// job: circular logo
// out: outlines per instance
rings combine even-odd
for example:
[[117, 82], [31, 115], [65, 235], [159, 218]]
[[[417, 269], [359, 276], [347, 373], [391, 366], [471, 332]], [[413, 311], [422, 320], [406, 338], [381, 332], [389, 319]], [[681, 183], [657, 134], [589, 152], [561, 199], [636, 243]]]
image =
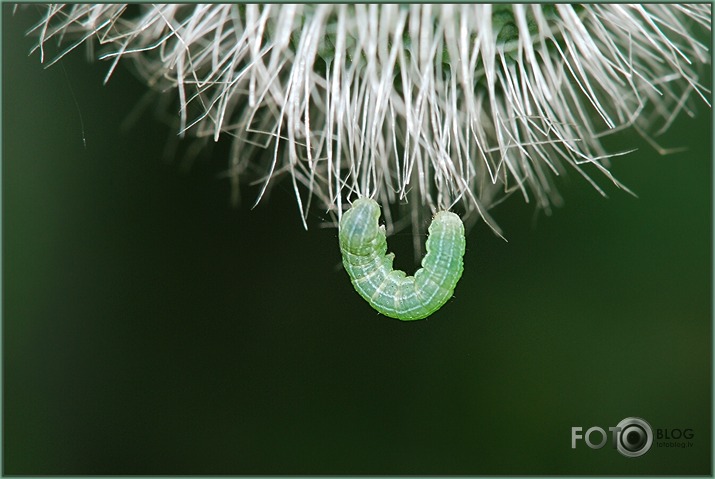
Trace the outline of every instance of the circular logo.
[[640, 418], [629, 417], [624, 419], [618, 423], [617, 427], [620, 428], [617, 433], [617, 448], [620, 453], [628, 457], [638, 457], [644, 455], [651, 447], [653, 439], [652, 427], [644, 420]]

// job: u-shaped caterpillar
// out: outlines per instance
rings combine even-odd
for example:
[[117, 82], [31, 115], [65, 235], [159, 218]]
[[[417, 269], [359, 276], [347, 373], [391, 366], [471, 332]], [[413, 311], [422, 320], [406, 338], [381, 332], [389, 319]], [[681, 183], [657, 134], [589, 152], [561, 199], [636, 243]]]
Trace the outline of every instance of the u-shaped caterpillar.
[[422, 267], [412, 276], [408, 276], [402, 271], [393, 269], [394, 253], [387, 254], [387, 245], [384, 227], [379, 227], [380, 207], [373, 199], [362, 198], [355, 201], [352, 206], [342, 217], [339, 228], [339, 238], [343, 263], [357, 292], [377, 311], [389, 317], [404, 320], [424, 319], [439, 309], [450, 299], [463, 271], [463, 257], [466, 245], [464, 225], [458, 215], [447, 211], [437, 212], [429, 228], [429, 234], [426, 244], [427, 253], [422, 262]]

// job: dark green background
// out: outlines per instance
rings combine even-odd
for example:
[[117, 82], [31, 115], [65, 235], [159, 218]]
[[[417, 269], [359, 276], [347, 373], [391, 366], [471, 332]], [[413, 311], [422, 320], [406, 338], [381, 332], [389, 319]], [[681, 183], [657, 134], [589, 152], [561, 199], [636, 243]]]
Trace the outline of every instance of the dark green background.
[[[44, 70], [23, 33], [37, 17], [31, 8], [15, 16], [3, 5], [3, 301], [4, 474], [560, 474], [709, 474], [711, 470], [711, 122], [709, 108], [696, 101], [696, 118], [681, 117], [659, 141], [667, 147], [686, 146], [687, 152], [661, 157], [631, 131], [608, 140], [613, 151], [639, 147], [639, 152], [615, 159], [612, 171], [639, 196], [635, 198], [595, 175], [610, 197], [604, 199], [575, 174], [558, 181], [566, 203], [550, 217], [536, 214], [516, 196], [492, 211], [510, 242], [497, 239], [482, 223], [469, 233], [464, 276], [453, 300], [427, 321], [404, 323], [379, 316], [354, 292], [340, 262], [336, 230], [322, 227], [330, 219], [315, 209], [303, 230], [288, 181], [274, 189], [270, 198], [251, 211], [257, 189], [245, 186], [240, 209], [229, 207], [229, 182], [216, 176], [226, 167], [227, 146], [220, 143], [189, 169], [162, 160], [164, 146], [175, 131], [146, 114], [129, 130], [119, 128], [146, 90], [125, 68], [119, 68], [106, 86], [101, 85], [109, 63], [86, 63], [83, 47], [57, 66]], [[655, 428], [693, 428], [692, 449], [654, 449], [638, 459], [625, 458], [612, 449], [570, 448], [571, 426], [613, 426], [626, 416], [642, 416]], [[409, 234], [390, 239], [404, 256], [412, 244]]]

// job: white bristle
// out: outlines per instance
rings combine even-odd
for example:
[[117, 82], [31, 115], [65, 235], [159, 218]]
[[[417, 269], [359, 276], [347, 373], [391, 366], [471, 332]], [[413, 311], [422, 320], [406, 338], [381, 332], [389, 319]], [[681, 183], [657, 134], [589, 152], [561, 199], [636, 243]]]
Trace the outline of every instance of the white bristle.
[[[498, 231], [487, 210], [511, 191], [547, 210], [558, 199], [553, 177], [572, 169], [587, 178], [597, 187], [594, 173], [617, 183], [607, 170], [610, 155], [601, 145], [603, 135], [632, 126], [647, 135], [666, 129], [694, 94], [707, 103], [709, 91], [699, 82], [698, 69], [710, 61], [710, 50], [694, 37], [694, 32], [710, 31], [711, 5], [636, 4], [540, 5], [332, 5], [170, 5], [79, 4], [47, 7], [45, 18], [34, 28], [42, 61], [54, 61], [81, 44], [95, 39], [101, 46], [101, 58], [110, 62], [108, 77], [120, 61], [130, 60], [152, 88], [176, 90], [181, 134], [218, 139], [227, 135], [233, 141], [230, 174], [262, 182], [258, 202], [276, 177], [289, 172], [304, 222], [314, 197], [338, 216], [356, 196], [374, 197], [383, 205], [410, 202], [409, 220], [417, 230], [427, 214], [459, 204], [463, 212], [476, 214]], [[272, 162], [255, 160], [263, 146], [272, 154]], [[60, 47], [51, 59], [47, 51], [51, 41]], [[399, 220], [387, 215], [390, 229]]]

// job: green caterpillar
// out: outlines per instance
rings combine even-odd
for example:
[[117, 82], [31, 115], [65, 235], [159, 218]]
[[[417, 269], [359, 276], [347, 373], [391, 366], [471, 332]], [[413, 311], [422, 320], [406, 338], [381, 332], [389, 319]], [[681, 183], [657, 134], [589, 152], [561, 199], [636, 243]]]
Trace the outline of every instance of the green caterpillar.
[[429, 236], [426, 243], [427, 254], [422, 261], [422, 267], [412, 276], [408, 276], [402, 271], [393, 269], [394, 253], [387, 254], [387, 244], [384, 226], [379, 226], [380, 207], [373, 199], [362, 198], [355, 201], [352, 206], [342, 217], [339, 228], [339, 239], [344, 266], [356, 290], [374, 309], [388, 317], [403, 320], [413, 320], [424, 319], [436, 311], [450, 299], [463, 271], [463, 257], [466, 245], [464, 225], [458, 215], [447, 211], [437, 212], [429, 228]]

